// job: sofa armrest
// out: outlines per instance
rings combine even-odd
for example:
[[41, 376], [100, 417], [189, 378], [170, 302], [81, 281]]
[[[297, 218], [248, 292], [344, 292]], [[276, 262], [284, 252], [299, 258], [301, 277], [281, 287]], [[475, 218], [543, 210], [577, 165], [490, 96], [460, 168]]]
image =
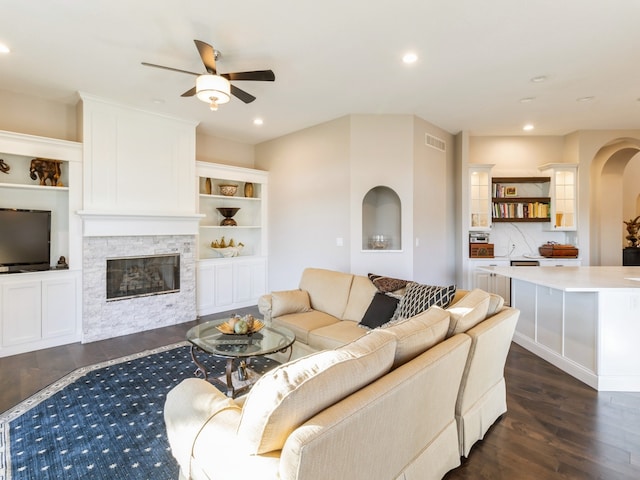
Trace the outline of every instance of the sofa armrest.
[[[189, 472], [194, 445], [204, 427], [216, 416], [227, 416], [231, 414], [239, 418], [241, 410], [239, 406], [209, 383], [203, 380], [192, 378], [183, 381], [168, 393], [164, 409], [164, 416], [168, 439], [174, 456], [178, 462], [183, 472]], [[229, 435], [235, 437], [235, 430], [229, 430]]]
[[271, 321], [272, 317], [272, 294], [266, 294], [259, 297], [258, 302], [258, 307], [259, 311], [262, 315], [265, 321]]

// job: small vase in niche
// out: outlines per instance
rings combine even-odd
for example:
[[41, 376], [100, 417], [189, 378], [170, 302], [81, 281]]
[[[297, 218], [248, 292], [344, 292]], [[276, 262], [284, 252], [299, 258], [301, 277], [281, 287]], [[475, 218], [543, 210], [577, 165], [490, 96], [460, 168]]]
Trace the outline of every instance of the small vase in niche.
[[205, 183], [205, 193], [209, 195], [212, 194], [212, 182], [210, 178], [206, 178]]
[[254, 193], [254, 188], [253, 183], [249, 182], [246, 182], [244, 188], [244, 196], [248, 198], [252, 198]]

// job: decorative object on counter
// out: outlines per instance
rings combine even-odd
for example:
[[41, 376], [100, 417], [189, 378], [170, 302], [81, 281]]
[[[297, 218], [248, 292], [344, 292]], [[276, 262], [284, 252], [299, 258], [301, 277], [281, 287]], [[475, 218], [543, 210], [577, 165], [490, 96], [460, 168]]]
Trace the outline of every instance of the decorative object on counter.
[[209, 195], [212, 194], [212, 182], [210, 178], [206, 178], [205, 181], [205, 193]]
[[219, 255], [226, 258], [238, 256], [240, 252], [244, 246], [244, 244], [240, 242], [236, 245], [234, 239], [230, 239], [228, 243], [225, 240], [224, 235], [219, 241], [215, 240], [211, 242], [210, 247], [213, 250]]
[[251, 315], [246, 315], [242, 317], [238, 315], [235, 315], [227, 321], [215, 327], [224, 334], [246, 335], [250, 335], [259, 331], [264, 327], [264, 322], [257, 320]]
[[66, 260], [65, 256], [60, 256], [57, 262], [56, 269], [68, 269], [69, 267]]
[[370, 248], [374, 250], [378, 250], [387, 249], [389, 245], [389, 238], [384, 235], [373, 235], [370, 240], [369, 243]]
[[490, 243], [469, 243], [469, 258], [494, 258], [494, 244]]
[[219, 207], [217, 209], [225, 218], [221, 221], [220, 226], [237, 226], [237, 222], [232, 218], [241, 208]]
[[10, 169], [10, 166], [2, 159], [0, 159], [0, 171], [6, 174], [8, 174]]
[[40, 185], [45, 186], [48, 179], [51, 186], [64, 186], [60, 180], [61, 176], [61, 167], [62, 161], [43, 158], [35, 158], [31, 160], [30, 169], [30, 178], [33, 180], [39, 179]]
[[640, 215], [635, 218], [635, 219], [627, 221], [622, 221], [626, 226], [627, 231], [629, 234], [626, 238], [630, 247], [638, 247], [638, 242], [639, 240], [638, 235], [638, 231], [640, 228]]
[[543, 257], [550, 258], [577, 258], [579, 253], [578, 248], [572, 245], [567, 245], [559, 244], [556, 242], [547, 242], [547, 243], [539, 247], [539, 252]]
[[238, 185], [232, 184], [220, 184], [219, 187], [220, 194], [224, 196], [233, 196], [235, 195], [237, 191]]
[[252, 182], [245, 182], [244, 191], [244, 196], [248, 198], [252, 198], [254, 194], [254, 186]]

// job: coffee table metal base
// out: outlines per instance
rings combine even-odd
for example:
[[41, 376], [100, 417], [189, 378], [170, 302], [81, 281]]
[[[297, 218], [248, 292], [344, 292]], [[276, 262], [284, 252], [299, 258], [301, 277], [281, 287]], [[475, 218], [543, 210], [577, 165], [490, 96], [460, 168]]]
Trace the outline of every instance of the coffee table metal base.
[[[211, 379], [220, 384], [226, 390], [225, 393], [228, 397], [233, 398], [249, 389], [261, 376], [250, 367], [250, 358], [243, 359], [239, 359], [238, 367], [234, 371], [234, 361], [237, 358], [221, 357], [226, 359], [225, 374]], [[206, 368], [197, 358], [195, 351], [198, 350], [208, 355], [208, 353], [192, 344], [190, 350], [191, 357], [196, 367], [195, 376], [200, 377], [207, 381], [209, 380]], [[280, 351], [284, 352], [289, 349], [289, 358], [291, 357], [292, 351], [292, 347], [288, 347]]]

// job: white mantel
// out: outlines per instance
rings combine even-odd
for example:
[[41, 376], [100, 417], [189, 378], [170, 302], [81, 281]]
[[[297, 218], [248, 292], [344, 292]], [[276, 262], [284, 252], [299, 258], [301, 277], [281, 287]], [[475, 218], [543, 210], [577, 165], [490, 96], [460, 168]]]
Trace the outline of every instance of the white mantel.
[[133, 236], [187, 235], [198, 235], [199, 220], [205, 215], [199, 214], [182, 214], [134, 213], [108, 212], [93, 212], [81, 211], [77, 213], [83, 220], [83, 237], [92, 237]]

